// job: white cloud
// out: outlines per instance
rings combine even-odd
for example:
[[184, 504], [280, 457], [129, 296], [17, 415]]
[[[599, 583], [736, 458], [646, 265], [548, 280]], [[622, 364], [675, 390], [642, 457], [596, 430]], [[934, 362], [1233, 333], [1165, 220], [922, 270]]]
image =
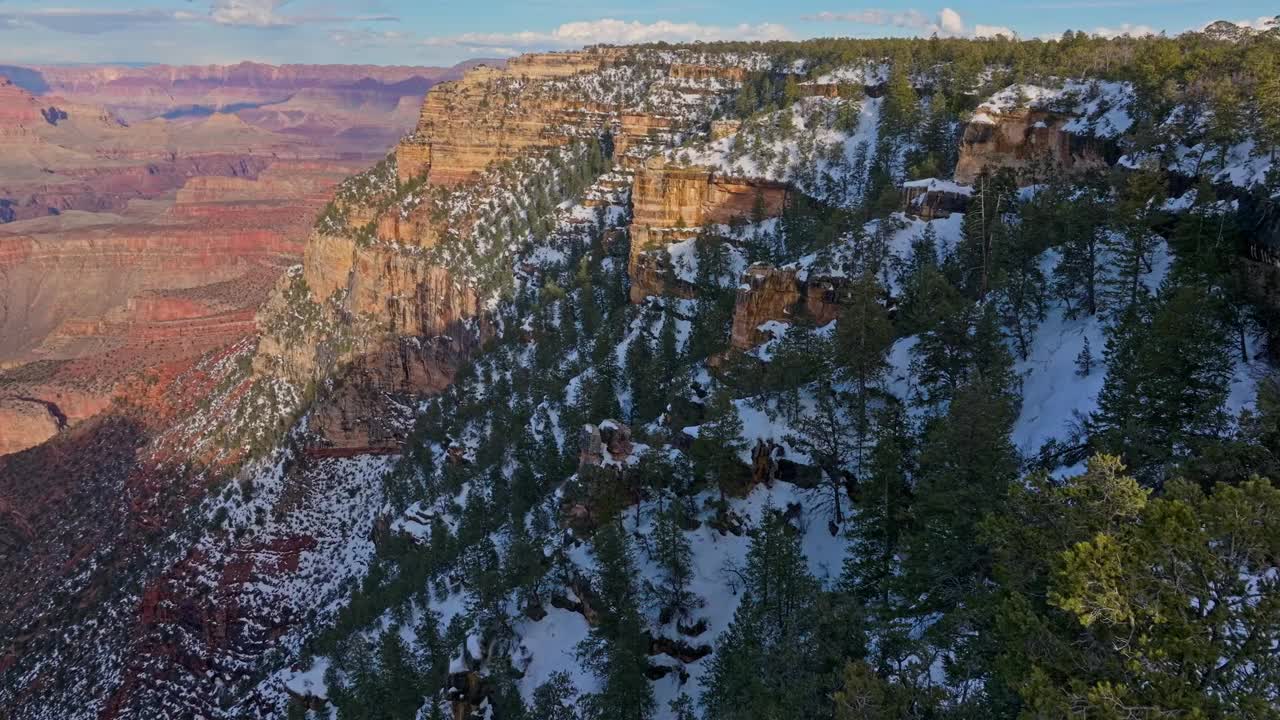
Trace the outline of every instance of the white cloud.
[[1004, 36], [1010, 38], [1017, 37], [1017, 32], [1006, 26], [996, 26], [980, 24], [975, 24], [973, 31], [973, 36], [979, 38], [991, 38], [999, 36]]
[[815, 15], [803, 16], [805, 20], [824, 22], [846, 22], [856, 24], [890, 26], [903, 28], [926, 29], [936, 27], [936, 23], [923, 13], [917, 10], [891, 11], [879, 9], [858, 10], [860, 11], [838, 12], [822, 12]]
[[1114, 28], [1106, 27], [1098, 27], [1091, 31], [1090, 34], [1104, 38], [1110, 39], [1127, 35], [1133, 37], [1141, 37], [1151, 35], [1159, 34], [1159, 31], [1149, 25], [1141, 24], [1136, 24], [1124, 23], [1119, 26]]
[[217, 23], [227, 25], [243, 25], [261, 27], [267, 27], [293, 24], [276, 13], [289, 0], [214, 0], [210, 9], [210, 18]]
[[481, 49], [492, 52], [515, 54], [520, 50], [539, 49], [562, 49], [595, 44], [630, 44], [663, 41], [680, 42], [732, 40], [783, 40], [795, 38], [792, 32], [783, 25], [772, 23], [753, 25], [722, 26], [693, 23], [681, 23], [664, 20], [648, 23], [607, 18], [599, 20], [564, 23], [549, 31], [526, 31], [510, 33], [467, 33], [451, 36], [430, 37], [423, 40], [421, 44], [429, 46], [451, 46]]
[[939, 12], [938, 21], [939, 26], [944, 33], [952, 35], [960, 35], [965, 34], [965, 28], [963, 20], [958, 12], [950, 8], [944, 8]]
[[887, 26], [915, 30], [921, 35], [938, 35], [944, 37], [992, 37], [996, 35], [1017, 36], [1009, 27], [977, 24], [970, 28], [960, 13], [951, 8], [944, 8], [932, 17], [918, 10], [912, 9], [894, 11], [879, 9], [872, 9], [843, 12], [824, 12], [803, 17], [805, 20], [821, 22], [842, 22], [855, 24]]

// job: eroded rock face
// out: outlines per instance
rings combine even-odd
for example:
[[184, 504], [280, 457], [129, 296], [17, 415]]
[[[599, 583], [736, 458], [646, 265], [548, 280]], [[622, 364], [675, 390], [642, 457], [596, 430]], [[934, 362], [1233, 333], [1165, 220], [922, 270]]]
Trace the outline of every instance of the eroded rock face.
[[[398, 174], [402, 182], [425, 176], [431, 185], [454, 185], [471, 179], [490, 164], [529, 152], [549, 149], [608, 130], [614, 139], [615, 154], [626, 166], [628, 158], [644, 157], [635, 150], [661, 142], [686, 128], [687, 120], [661, 112], [623, 112], [616, 104], [599, 101], [581, 88], [567, 89], [560, 81], [604, 69], [620, 59], [620, 50], [600, 48], [580, 52], [531, 54], [512, 59], [502, 68], [483, 66], [470, 70], [462, 79], [437, 85], [426, 97], [415, 132], [400, 143], [396, 150]], [[668, 68], [666, 77], [676, 79], [676, 65]]]
[[62, 430], [65, 425], [65, 419], [57, 411], [56, 406], [30, 398], [8, 397], [0, 397], [0, 455], [17, 452], [44, 442]]
[[470, 71], [460, 80], [441, 84], [428, 93], [415, 133], [397, 146], [397, 168], [402, 182], [424, 175], [432, 185], [451, 185], [471, 179], [493, 161], [512, 158], [524, 152], [560, 146], [604, 123], [608, 109], [584, 103], [581, 98], [558, 96], [545, 91], [543, 81], [599, 70], [611, 57], [602, 52], [532, 54], [513, 59], [503, 68], [483, 66]]
[[[403, 409], [395, 401], [441, 391], [452, 382], [456, 369], [494, 333], [476, 290], [457, 280], [447, 269], [432, 262], [413, 247], [380, 243], [363, 245], [350, 238], [315, 233], [308, 244], [299, 277], [284, 277], [258, 317], [264, 331], [255, 363], [260, 374], [282, 375], [300, 387], [319, 382], [338, 372], [337, 390], [320, 399], [311, 428], [325, 438], [325, 448], [380, 451], [396, 447], [403, 438]], [[282, 332], [274, 328], [275, 319], [296, 313], [299, 302], [315, 313], [314, 321], [304, 328]]]
[[605, 420], [598, 425], [590, 424], [583, 426], [580, 435], [580, 466], [601, 466], [611, 463], [625, 462], [632, 453], [634, 448], [632, 441], [630, 428], [614, 420]]
[[982, 120], [967, 123], [959, 147], [959, 156], [954, 177], [957, 183], [972, 184], [983, 169], [1009, 168], [1020, 172], [1039, 160], [1046, 160], [1052, 167], [1069, 172], [1079, 172], [1108, 166], [1105, 146], [1102, 141], [1070, 132], [1063, 128], [1072, 118], [1041, 110], [1015, 109], [999, 113], [987, 112]]
[[770, 335], [759, 327], [768, 322], [792, 323], [801, 315], [818, 326], [826, 325], [838, 317], [842, 307], [841, 292], [845, 284], [843, 278], [802, 278], [796, 270], [759, 264], [750, 267], [744, 274], [736, 296], [730, 342], [732, 349], [746, 351], [770, 339]]
[[737, 220], [746, 220], [757, 214], [769, 217], [779, 216], [786, 204], [789, 188], [785, 183], [756, 179], [727, 177], [702, 167], [680, 167], [661, 157], [654, 157], [636, 172], [632, 193], [633, 211], [629, 271], [633, 280], [631, 299], [636, 303], [664, 288], [659, 278], [663, 273], [663, 262], [643, 259], [644, 254], [663, 249], [669, 244], [696, 236], [701, 227], [708, 224], [727, 224]]

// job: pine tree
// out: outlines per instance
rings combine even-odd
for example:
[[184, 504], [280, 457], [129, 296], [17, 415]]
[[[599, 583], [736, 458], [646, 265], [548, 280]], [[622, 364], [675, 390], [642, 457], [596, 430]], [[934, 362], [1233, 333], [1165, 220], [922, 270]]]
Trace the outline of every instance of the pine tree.
[[1092, 373], [1095, 362], [1089, 339], [1086, 335], [1081, 350], [1077, 355], [1075, 360], [1076, 374], [1080, 377], [1086, 377]]
[[880, 301], [883, 291], [871, 275], [864, 275], [850, 284], [837, 327], [835, 343], [838, 363], [843, 366], [843, 374], [850, 384], [849, 400], [853, 434], [852, 461], [855, 473], [862, 474], [866, 451], [872, 433], [871, 420], [872, 391], [883, 379], [888, 370], [888, 353], [894, 339], [892, 323]]
[[912, 531], [908, 538], [904, 596], [923, 598], [923, 610], [949, 608], [974, 587], [980, 586], [990, 568], [987, 550], [979, 540], [978, 525], [985, 514], [998, 509], [1019, 469], [1020, 459], [1009, 438], [1018, 409], [1006, 390], [981, 382], [961, 387], [951, 400], [947, 414], [931, 422], [926, 429], [920, 455]]
[[696, 714], [694, 703], [687, 693], [682, 692], [679, 696], [671, 701], [669, 705], [672, 720], [699, 720]]
[[661, 374], [663, 370], [658, 363], [651, 340], [643, 326], [634, 336], [628, 346], [625, 358], [627, 383], [631, 391], [631, 425], [642, 425], [656, 419], [666, 406], [666, 397], [662, 389], [665, 384]]
[[1069, 317], [1096, 315], [1101, 305], [1101, 289], [1103, 266], [1103, 204], [1102, 195], [1105, 191], [1100, 182], [1085, 183], [1083, 190], [1056, 184], [1044, 191], [1043, 201], [1038, 197], [1035, 205], [1048, 204], [1048, 208], [1029, 217], [1026, 221], [1040, 226], [1057, 238], [1059, 260], [1053, 271], [1052, 286], [1056, 295], [1067, 302]]
[[700, 603], [689, 587], [693, 577], [692, 548], [683, 530], [689, 519], [684, 517], [685, 509], [681, 503], [672, 502], [659, 514], [654, 532], [654, 558], [662, 572], [660, 583], [652, 589], [653, 596], [657, 599], [660, 617], [666, 621], [686, 619]]
[[591, 371], [583, 380], [580, 389], [581, 410], [588, 421], [596, 422], [606, 419], [620, 419], [622, 415], [617, 392], [620, 382], [620, 375], [612, 345], [606, 333], [601, 333], [595, 340], [593, 346]]
[[1153, 229], [1159, 220], [1160, 210], [1165, 198], [1165, 179], [1157, 172], [1139, 171], [1128, 178], [1116, 206], [1114, 224], [1117, 229], [1104, 235], [1103, 245], [1112, 257], [1116, 271], [1103, 282], [1103, 300], [1113, 317], [1119, 317], [1136, 306], [1148, 292], [1142, 277], [1150, 271], [1151, 257], [1158, 239]]
[[532, 694], [531, 718], [537, 720], [582, 720], [578, 710], [578, 692], [569, 674], [563, 671], [557, 671], [550, 676], [547, 681], [537, 687]]
[[664, 311], [662, 315], [662, 325], [659, 331], [657, 345], [657, 360], [660, 368], [659, 375], [664, 388], [669, 389], [679, 370], [681, 360], [677, 332], [677, 318], [672, 308], [675, 300], [668, 298], [664, 305]]
[[901, 538], [908, 521], [917, 459], [916, 439], [905, 408], [899, 403], [891, 401], [878, 413], [876, 443], [872, 451], [868, 473], [862, 485], [856, 521], [850, 525], [847, 535], [854, 549], [846, 557], [841, 582], [843, 589], [879, 612], [886, 612], [890, 603], [889, 595]]
[[1010, 231], [1005, 217], [1013, 208], [1012, 194], [1015, 184], [1012, 175], [1006, 169], [993, 174], [984, 170], [975, 181], [975, 188], [964, 217], [961, 240], [956, 250], [956, 260], [960, 274], [960, 285], [971, 298], [983, 298], [993, 287], [998, 254], [1005, 251], [1002, 246], [1009, 242]]
[[794, 423], [795, 431], [785, 436], [788, 444], [806, 454], [821, 473], [822, 481], [815, 491], [819, 493], [819, 504], [829, 509], [831, 516], [829, 528], [833, 536], [844, 522], [844, 509], [846, 489], [852, 480], [849, 469], [854, 453], [854, 437], [848, 431], [850, 419], [843, 404], [829, 381], [820, 381], [812, 390], [814, 402], [813, 411], [802, 414]]
[[1152, 309], [1140, 307], [1130, 311], [1111, 332], [1106, 352], [1108, 373], [1090, 429], [1098, 446], [1124, 457], [1140, 480], [1158, 484], [1172, 464], [1195, 454], [1198, 445], [1219, 435], [1227, 422], [1223, 407], [1232, 379], [1231, 343], [1214, 306], [1218, 300], [1203, 286], [1166, 287]]
[[692, 445], [691, 452], [696, 476], [701, 480], [716, 486], [720, 493], [720, 501], [723, 508], [727, 490], [735, 485], [744, 469], [739, 455], [748, 449], [743, 436], [743, 424], [727, 390], [721, 388], [712, 397], [707, 406], [707, 415]]
[[829, 701], [821, 689], [820, 653], [813, 652], [820, 640], [817, 634], [819, 584], [809, 573], [798, 535], [777, 512], [767, 511], [759, 527], [753, 530], [743, 575], [742, 599], [729, 628], [722, 636], [708, 668], [703, 694], [704, 720], [766, 720], [770, 718], [813, 717], [825, 714]]
[[647, 646], [644, 624], [635, 600], [638, 590], [634, 582], [637, 572], [627, 537], [618, 523], [610, 522], [598, 529], [592, 543], [598, 567], [594, 589], [600, 604], [600, 622], [578, 646], [578, 658], [600, 682], [600, 690], [586, 697], [583, 704], [590, 720], [646, 720], [652, 716], [655, 704], [652, 689], [645, 673], [648, 669]]
[[1040, 233], [1027, 225], [1025, 219], [1005, 234], [1005, 242], [995, 248], [995, 267], [994, 294], [1002, 325], [1014, 341], [1020, 356], [1025, 360], [1029, 355], [1031, 342], [1046, 313], [1046, 280], [1040, 268], [1040, 255], [1045, 250]]
[[1269, 699], [1280, 687], [1280, 664], [1273, 647], [1280, 638], [1280, 586], [1258, 578], [1273, 572], [1269, 560], [1280, 547], [1280, 493], [1266, 481], [1252, 480], [1238, 486], [1220, 485], [1210, 494], [1182, 481], [1172, 482], [1160, 496], [1150, 496], [1125, 470], [1117, 458], [1104, 456], [1091, 459], [1087, 472], [1060, 483], [1033, 477], [1027, 489], [1015, 488], [1006, 513], [987, 524], [1003, 592], [996, 626], [1002, 655], [996, 664], [1001, 680], [1018, 693], [1025, 708], [1040, 717], [1117, 717], [1141, 707], [1141, 716], [1276, 717]]

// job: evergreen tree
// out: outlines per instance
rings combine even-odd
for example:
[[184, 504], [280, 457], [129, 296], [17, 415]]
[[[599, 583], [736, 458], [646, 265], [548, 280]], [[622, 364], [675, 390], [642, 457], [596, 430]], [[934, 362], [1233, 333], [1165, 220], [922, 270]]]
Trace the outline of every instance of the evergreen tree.
[[743, 469], [739, 454], [748, 450], [743, 435], [743, 424], [727, 390], [721, 389], [714, 394], [707, 406], [707, 415], [690, 449], [696, 476], [701, 480], [718, 487], [722, 509], [725, 502], [726, 491], [739, 479]]
[[1039, 717], [1278, 717], [1272, 699], [1280, 689], [1280, 662], [1273, 649], [1280, 640], [1280, 586], [1261, 577], [1273, 573], [1269, 560], [1280, 548], [1280, 493], [1266, 481], [1253, 480], [1236, 487], [1221, 484], [1210, 495], [1184, 482], [1173, 482], [1162, 497], [1150, 497], [1112, 456], [1092, 459], [1086, 473], [1059, 484], [1040, 477], [1012, 493], [1007, 513], [991, 521], [986, 530], [998, 558], [997, 576], [1001, 581], [999, 674], [1021, 697], [1025, 715]]
[[961, 287], [973, 298], [982, 298], [993, 288], [998, 253], [1007, 252], [1003, 246], [1009, 242], [1010, 230], [1005, 216], [1013, 210], [1013, 192], [1015, 184], [1011, 173], [1005, 170], [993, 174], [983, 170], [975, 180], [975, 188], [964, 217], [961, 240], [956, 250], [955, 260], [958, 266]]
[[663, 305], [662, 324], [658, 335], [656, 356], [660, 369], [659, 374], [664, 387], [669, 388], [677, 374], [681, 360], [677, 332], [677, 317], [672, 307], [675, 299], [667, 298]]
[[1163, 176], [1156, 172], [1142, 171], [1133, 174], [1127, 180], [1115, 209], [1115, 230], [1104, 235], [1103, 245], [1110, 255], [1116, 271], [1106, 278], [1102, 288], [1103, 302], [1114, 317], [1119, 317], [1136, 307], [1148, 291], [1142, 279], [1151, 268], [1151, 257], [1159, 238], [1154, 232], [1165, 197], [1165, 182]]
[[833, 536], [844, 522], [844, 509], [846, 490], [852, 479], [849, 469], [854, 453], [854, 437], [848, 431], [850, 418], [836, 391], [825, 379], [812, 388], [814, 407], [812, 411], [800, 415], [794, 424], [795, 431], [786, 436], [787, 443], [806, 454], [821, 473], [821, 482], [816, 491], [821, 494], [819, 503], [832, 512], [829, 528]]
[[666, 379], [661, 374], [664, 370], [660, 365], [660, 360], [656, 357], [652, 342], [642, 324], [641, 329], [637, 332], [628, 346], [625, 358], [626, 366], [626, 376], [631, 392], [631, 413], [630, 422], [634, 425], [645, 424], [657, 418], [666, 406], [666, 396], [663, 391]]
[[856, 521], [851, 524], [847, 534], [853, 549], [846, 557], [841, 583], [844, 590], [881, 613], [889, 608], [891, 583], [895, 570], [895, 560], [908, 522], [917, 456], [916, 439], [905, 408], [899, 403], [891, 401], [879, 413], [877, 424], [877, 438], [866, 477], [862, 484]]
[[769, 511], [753, 533], [743, 574], [742, 598], [729, 629], [722, 636], [708, 667], [702, 700], [705, 720], [761, 720], [786, 717], [822, 717], [829, 702], [822, 691], [817, 652], [818, 584], [809, 573], [798, 535], [776, 512]]
[[1042, 228], [1054, 237], [1059, 251], [1059, 259], [1053, 271], [1052, 286], [1055, 294], [1067, 303], [1069, 317], [1096, 315], [1101, 304], [1101, 287], [1103, 268], [1103, 223], [1105, 186], [1095, 180], [1086, 183], [1080, 188], [1057, 184], [1041, 191], [1043, 198], [1037, 197], [1032, 210], [1023, 221]]
[[533, 720], [582, 720], [578, 710], [578, 692], [567, 672], [559, 671], [552, 674], [547, 680], [533, 691], [530, 715]]
[[871, 406], [872, 392], [883, 379], [888, 370], [888, 353], [894, 338], [893, 328], [887, 312], [881, 304], [882, 289], [872, 276], [864, 275], [850, 283], [837, 328], [835, 345], [838, 355], [837, 362], [844, 367], [843, 374], [850, 384], [849, 400], [853, 434], [853, 465], [856, 473], [862, 474], [866, 451], [872, 434], [871, 419]]
[[1013, 340], [1020, 356], [1025, 360], [1029, 355], [1032, 338], [1046, 314], [1046, 280], [1040, 268], [1040, 256], [1045, 248], [1039, 243], [1040, 235], [1025, 224], [1025, 220], [1006, 234], [1006, 242], [995, 249], [996, 255], [995, 301], [1003, 327]]
[[927, 425], [921, 449], [911, 532], [907, 539], [905, 597], [922, 599], [924, 609], [946, 609], [983, 584], [990, 567], [988, 553], [978, 538], [978, 524], [986, 513], [996, 511], [1019, 470], [1020, 459], [1008, 436], [1018, 411], [1012, 397], [1002, 389], [982, 382], [963, 386], [951, 400], [947, 414]]
[[688, 694], [682, 692], [679, 696], [671, 701], [669, 705], [672, 720], [700, 720], [696, 714], [694, 703]]
[[1092, 373], [1096, 361], [1094, 357], [1090, 343], [1089, 338], [1085, 337], [1082, 347], [1075, 360], [1076, 372], [1077, 376], [1082, 377], [1086, 377]]
[[829, 334], [821, 333], [804, 316], [795, 320], [782, 337], [773, 343], [770, 360], [760, 371], [758, 385], [752, 388], [757, 391], [756, 400], [761, 409], [772, 414], [778, 413], [790, 423], [798, 422], [802, 414], [805, 388], [820, 380], [829, 380], [836, 371], [834, 364], [836, 353]]
[[652, 716], [655, 704], [653, 692], [646, 675], [648, 669], [647, 644], [643, 619], [636, 605], [637, 589], [634, 582], [637, 572], [627, 537], [617, 522], [610, 522], [598, 529], [592, 543], [598, 566], [598, 574], [593, 588], [600, 605], [600, 621], [578, 647], [578, 658], [600, 682], [600, 690], [585, 697], [583, 705], [588, 719], [595, 720], [646, 720]]
[[685, 619], [700, 603], [689, 587], [693, 579], [692, 548], [683, 530], [689, 519], [685, 516], [685, 508], [681, 503], [671, 502], [658, 516], [654, 531], [654, 558], [661, 570], [662, 576], [656, 587], [651, 588], [651, 593], [657, 600], [660, 618], [665, 622]]
[[1173, 463], [1194, 455], [1199, 444], [1220, 434], [1227, 420], [1223, 408], [1233, 375], [1231, 344], [1214, 306], [1217, 301], [1203, 286], [1168, 287], [1151, 309], [1140, 307], [1130, 311], [1109, 336], [1106, 354], [1108, 371], [1098, 410], [1090, 420], [1090, 429], [1098, 446], [1122, 455], [1143, 482], [1159, 483]]

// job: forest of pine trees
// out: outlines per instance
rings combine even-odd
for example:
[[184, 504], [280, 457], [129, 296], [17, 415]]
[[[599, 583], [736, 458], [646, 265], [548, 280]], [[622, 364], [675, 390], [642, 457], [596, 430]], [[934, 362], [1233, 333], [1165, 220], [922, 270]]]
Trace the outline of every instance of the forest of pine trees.
[[[1071, 177], [1040, 167], [1034, 191], [1007, 169], [981, 173], [953, 243], [923, 222], [902, 257], [875, 250], [900, 209], [897, 186], [909, 174], [946, 176], [953, 168], [963, 93], [921, 96], [908, 80], [911, 67], [941, 67], [950, 88], [970, 87], [987, 64], [1006, 66], [1017, 79], [1043, 74], [1131, 79], [1142, 94], [1137, 143], [1177, 101], [1223, 108], [1227, 92], [1207, 69], [1228, 67], [1264, 113], [1236, 119], [1226, 143], [1246, 131], [1277, 142], [1280, 40], [1274, 31], [1244, 43], [1194, 35], [1108, 41], [1070, 32], [1058, 42], [842, 41], [722, 46], [724, 53], [749, 48], [826, 67], [864, 57], [893, 57], [865, 199], [855, 211], [795, 202], [767, 240], [706, 229], [696, 238], [697, 276], [692, 294], [628, 303], [625, 238], [604, 244], [602, 227], [585, 227], [539, 283], [516, 287], [505, 319], [528, 332], [497, 342], [423, 412], [399, 471], [386, 480], [391, 504], [434, 509], [426, 537], [390, 540], [334, 626], [316, 634], [306, 652], [330, 658], [329, 699], [339, 718], [443, 718], [457, 674], [475, 670], [486, 682], [485, 704], [473, 713], [498, 720], [724, 720], [936, 718], [1280, 718], [1280, 492], [1268, 478], [1280, 477], [1280, 384], [1269, 375], [1270, 312], [1248, 293], [1232, 260], [1257, 227], [1204, 186], [1188, 210], [1166, 209], [1190, 180], [1158, 169], [1098, 171]], [[834, 329], [798, 315], [766, 355], [727, 353], [735, 296], [730, 247], [752, 260], [790, 261], [840, 242], [852, 246]], [[1066, 357], [1076, 379], [1100, 383], [1096, 407], [1034, 449], [1014, 445], [1029, 357], [1052, 311], [1094, 334]], [[589, 607], [590, 627], [565, 667], [522, 696], [516, 626], [573, 603]], [[806, 460], [791, 478], [804, 509], [768, 506], [750, 518], [743, 500], [753, 489], [747, 411], [787, 429], [775, 439]], [[724, 572], [733, 610], [714, 642], [688, 633], [722, 599], [696, 590], [706, 553], [694, 531], [745, 544], [745, 553]], [[627, 422], [636, 444], [634, 464], [620, 471], [579, 465], [578, 430], [607, 419]], [[764, 72], [751, 74], [729, 112], [748, 116], [795, 101], [795, 85]], [[846, 549], [829, 578], [815, 576], [806, 550], [822, 536]], [[654, 645], [670, 635], [708, 649], [675, 670]], [[1268, 368], [1244, 410], [1228, 402], [1243, 368]], [[654, 691], [696, 663], [701, 677], [663, 703]], [[461, 594], [467, 607], [446, 623], [427, 608]], [[589, 506], [590, 522], [574, 525], [565, 509]], [[581, 161], [598, 174], [603, 160], [593, 153]], [[450, 447], [465, 447], [465, 463], [448, 459]]]

